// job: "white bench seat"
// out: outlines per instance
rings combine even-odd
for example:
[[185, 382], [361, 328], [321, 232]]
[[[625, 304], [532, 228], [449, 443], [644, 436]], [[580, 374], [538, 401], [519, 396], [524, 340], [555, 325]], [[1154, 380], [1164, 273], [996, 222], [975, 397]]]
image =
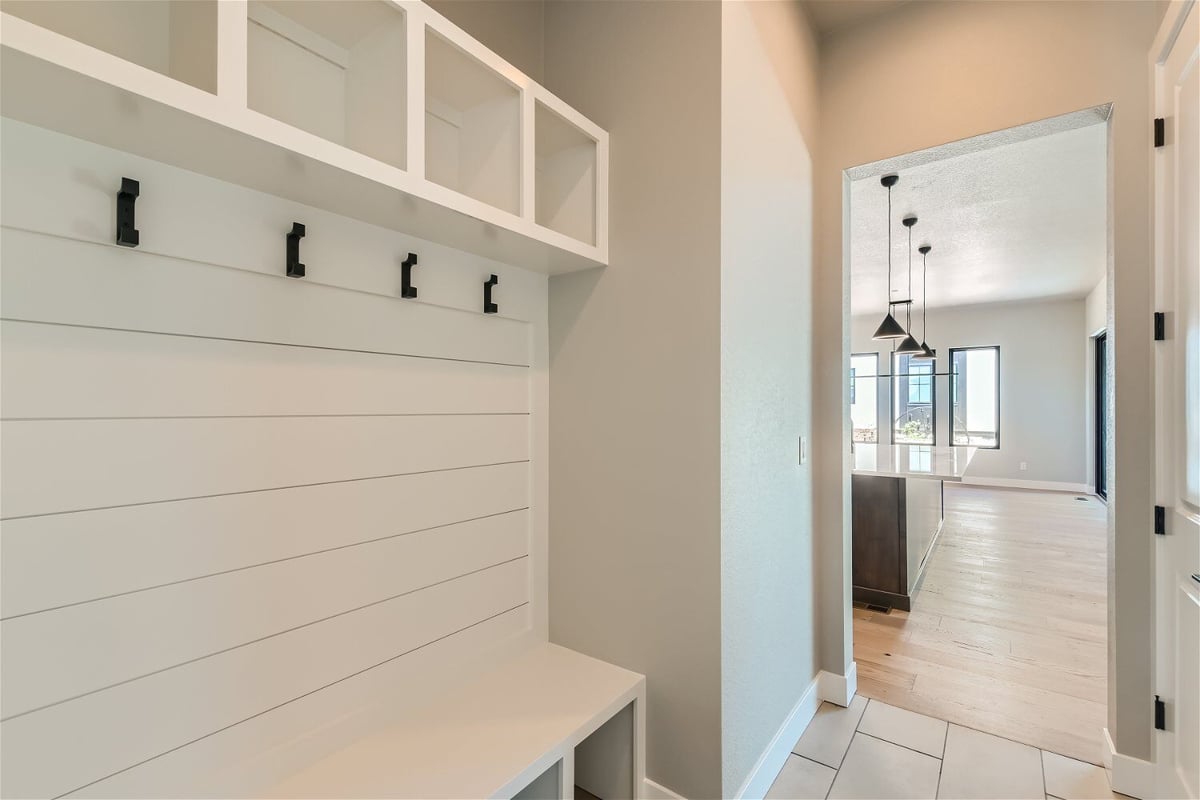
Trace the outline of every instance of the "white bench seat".
[[574, 747], [623, 709], [633, 703], [630, 740], [633, 792], [642, 793], [645, 677], [556, 645], [542, 643], [443, 694], [391, 724], [290, 776], [267, 794], [276, 798], [510, 798], [560, 761], [557, 796], [571, 798], [574, 782]]

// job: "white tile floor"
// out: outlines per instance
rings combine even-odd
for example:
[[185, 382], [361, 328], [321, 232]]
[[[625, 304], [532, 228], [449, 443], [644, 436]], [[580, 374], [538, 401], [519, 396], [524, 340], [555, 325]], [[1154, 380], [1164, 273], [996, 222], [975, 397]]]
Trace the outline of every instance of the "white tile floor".
[[954, 800], [1044, 800], [1109, 800], [1125, 797], [1111, 791], [1106, 771], [1100, 767], [857, 696], [847, 709], [824, 702], [789, 757], [766, 797], [770, 800], [895, 800], [899, 798]]

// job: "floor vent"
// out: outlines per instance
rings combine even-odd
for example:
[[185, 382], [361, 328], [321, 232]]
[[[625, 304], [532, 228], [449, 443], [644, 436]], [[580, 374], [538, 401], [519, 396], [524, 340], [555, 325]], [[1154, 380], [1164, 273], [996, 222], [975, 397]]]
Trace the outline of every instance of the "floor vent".
[[883, 605], [858, 601], [854, 601], [852, 605], [856, 608], [867, 610], [878, 613], [889, 614], [893, 607], [889, 605]]

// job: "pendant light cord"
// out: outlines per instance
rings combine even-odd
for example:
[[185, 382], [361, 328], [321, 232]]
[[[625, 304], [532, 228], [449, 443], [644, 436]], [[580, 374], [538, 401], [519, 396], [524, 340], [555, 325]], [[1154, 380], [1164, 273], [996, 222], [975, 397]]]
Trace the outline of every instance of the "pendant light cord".
[[892, 188], [889, 184], [888, 188], [888, 211], [886, 228], [888, 245], [887, 250], [888, 273], [887, 288], [887, 292], [885, 309], [889, 315], [891, 310], [892, 282], [892, 268], [891, 264], [892, 246], [892, 241], [890, 223], [892, 207], [891, 201], [892, 197]]
[[922, 253], [923, 263], [922, 289], [923, 295], [922, 320], [922, 342], [927, 342], [927, 253]]
[[911, 310], [912, 302], [911, 279], [911, 253], [912, 225], [908, 225], [908, 283], [907, 328], [911, 329]]

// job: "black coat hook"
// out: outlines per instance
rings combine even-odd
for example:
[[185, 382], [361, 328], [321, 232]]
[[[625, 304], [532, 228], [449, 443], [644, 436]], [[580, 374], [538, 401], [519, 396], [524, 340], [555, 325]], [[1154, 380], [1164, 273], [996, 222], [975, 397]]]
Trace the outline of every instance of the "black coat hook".
[[140, 182], [123, 176], [120, 190], [117, 196], [116, 233], [116, 243], [123, 246], [134, 247], [138, 246], [140, 240], [139, 233], [135, 226], [135, 202], [140, 193]]
[[485, 314], [493, 314], [498, 312], [498, 305], [492, 299], [492, 288], [498, 284], [498, 279], [497, 275], [493, 274], [483, 283], [484, 297], [483, 310]]
[[418, 257], [415, 253], [409, 252], [406, 259], [401, 264], [402, 271], [401, 280], [401, 297], [406, 298], [416, 298], [418, 295], [418, 289], [412, 285], [412, 267], [416, 265], [418, 261]]
[[286, 273], [288, 277], [304, 277], [306, 273], [305, 265], [299, 261], [299, 251], [300, 239], [306, 235], [305, 225], [294, 221], [291, 232], [287, 234]]

